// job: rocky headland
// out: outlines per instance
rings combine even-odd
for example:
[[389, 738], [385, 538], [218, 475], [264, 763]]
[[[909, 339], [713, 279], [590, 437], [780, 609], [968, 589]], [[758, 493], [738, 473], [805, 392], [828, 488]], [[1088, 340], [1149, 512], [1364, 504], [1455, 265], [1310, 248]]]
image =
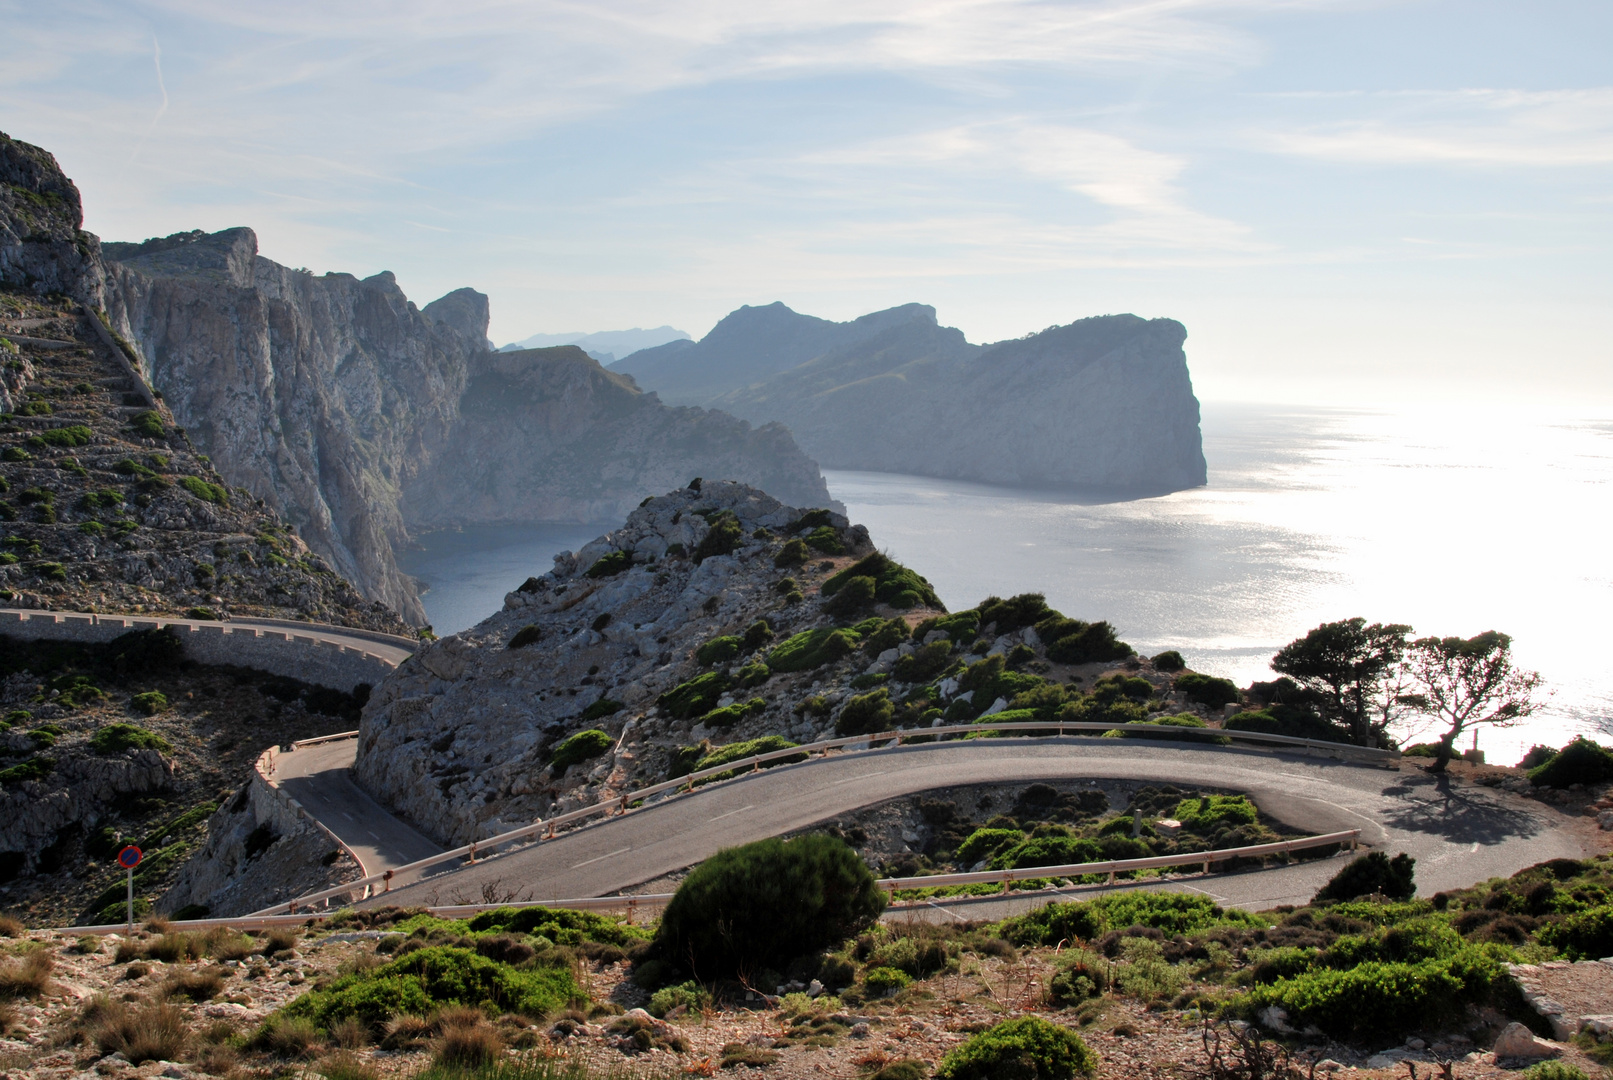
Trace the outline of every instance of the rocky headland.
[[698, 342], [680, 341], [635, 353], [611, 365], [669, 401], [718, 408], [754, 422], [782, 421], [809, 454], [826, 467], [887, 471], [1005, 484], [1141, 495], [1191, 488], [1207, 482], [1197, 405], [1184, 353], [1185, 328], [1174, 320], [1118, 315], [1090, 318], [997, 344], [971, 345], [958, 330], [938, 325], [933, 307], [911, 303], [840, 324], [805, 316], [778, 304], [738, 309]]

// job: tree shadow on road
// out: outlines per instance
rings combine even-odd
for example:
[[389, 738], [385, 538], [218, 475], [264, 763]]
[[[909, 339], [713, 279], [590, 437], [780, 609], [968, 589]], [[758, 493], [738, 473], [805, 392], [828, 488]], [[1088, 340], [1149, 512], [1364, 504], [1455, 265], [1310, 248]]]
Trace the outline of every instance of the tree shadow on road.
[[1545, 831], [1540, 817], [1523, 809], [1504, 806], [1486, 793], [1453, 784], [1448, 776], [1426, 778], [1406, 777], [1381, 790], [1384, 796], [1397, 800], [1399, 807], [1385, 815], [1384, 825], [1408, 831], [1436, 835], [1456, 843], [1496, 844], [1509, 840], [1533, 837]]

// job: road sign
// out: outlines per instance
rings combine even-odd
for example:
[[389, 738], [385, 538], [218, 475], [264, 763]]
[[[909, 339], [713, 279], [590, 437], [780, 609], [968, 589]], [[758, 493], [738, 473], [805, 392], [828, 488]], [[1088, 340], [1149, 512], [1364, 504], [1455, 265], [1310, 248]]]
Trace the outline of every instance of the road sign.
[[138, 866], [143, 857], [143, 852], [136, 846], [130, 845], [125, 847], [118, 853], [117, 858], [119, 865], [126, 869], [131, 870]]

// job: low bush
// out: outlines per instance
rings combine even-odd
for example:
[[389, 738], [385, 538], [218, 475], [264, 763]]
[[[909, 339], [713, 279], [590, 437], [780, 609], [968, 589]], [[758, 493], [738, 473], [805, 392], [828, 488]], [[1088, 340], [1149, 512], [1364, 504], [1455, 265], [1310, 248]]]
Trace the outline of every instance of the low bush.
[[1055, 972], [1048, 984], [1048, 997], [1053, 1004], [1061, 1006], [1077, 1005], [1086, 1000], [1101, 996], [1108, 988], [1111, 978], [1110, 965], [1101, 955], [1084, 949], [1073, 949], [1060, 955]]
[[784, 544], [781, 550], [774, 560], [775, 567], [782, 568], [801, 565], [810, 557], [810, 552], [805, 543], [799, 539], [791, 539]]
[[558, 745], [551, 756], [550, 766], [557, 773], [563, 772], [571, 766], [600, 756], [610, 750], [614, 744], [613, 738], [607, 733], [598, 729], [588, 729], [571, 734]]
[[1345, 970], [1321, 968], [1253, 989], [1234, 1001], [1233, 1011], [1252, 1018], [1271, 1004], [1283, 1008], [1294, 1023], [1313, 1024], [1335, 1038], [1372, 1037], [1437, 1028], [1464, 1015], [1466, 1006], [1488, 1000], [1493, 988], [1505, 979], [1504, 953], [1492, 946], [1468, 947], [1452, 956], [1412, 963], [1370, 961]]
[[853, 696], [842, 708], [836, 722], [836, 734], [840, 736], [851, 736], [881, 732], [892, 729], [896, 706], [890, 701], [888, 689], [882, 687], [869, 693]]
[[873, 595], [869, 603], [876, 601], [898, 609], [906, 609], [920, 605], [944, 609], [929, 582], [915, 572], [882, 553], [875, 552], [827, 579], [822, 588], [823, 596], [834, 597], [858, 578], [870, 578], [873, 584]]
[[673, 986], [665, 987], [652, 993], [647, 1009], [653, 1016], [662, 1017], [676, 1009], [700, 1010], [710, 1007], [713, 1001], [712, 994], [693, 980]]
[[682, 882], [666, 908], [656, 938], [657, 952], [671, 962], [693, 967], [698, 978], [750, 976], [764, 969], [785, 970], [793, 958], [841, 942], [873, 923], [885, 906], [871, 871], [847, 844], [828, 835], [813, 833], [785, 841], [771, 839], [724, 850], [704, 861]]
[[160, 691], [155, 690], [134, 694], [131, 699], [131, 706], [138, 711], [147, 716], [155, 715], [168, 708], [169, 703], [165, 695]]
[[55, 763], [53, 759], [44, 757], [35, 757], [0, 770], [0, 784], [8, 784], [42, 780], [54, 770]]
[[[1558, 753], [1557, 749], [1553, 747], [1537, 744], [1531, 747], [1519, 762], [1516, 767], [1522, 770], [1530, 771], [1546, 763]], [[1409, 754], [1409, 750], [1403, 750], [1402, 754]]]
[[[699, 772], [753, 756], [794, 747], [799, 745], [779, 735], [768, 735], [762, 737], [717, 747], [697, 761], [690, 772]], [[779, 758], [762, 764], [764, 768], [807, 760], [807, 755], [803, 753]], [[712, 778], [713, 781], [730, 777], [733, 773], [724, 773]]]
[[724, 510], [709, 520], [710, 528], [697, 546], [692, 559], [698, 564], [711, 557], [731, 554], [739, 545], [743, 539], [743, 530], [736, 516], [730, 511]]
[[867, 1077], [867, 1080], [925, 1080], [930, 1074], [930, 1066], [922, 1060], [910, 1057], [887, 1062]]
[[720, 672], [709, 672], [661, 694], [656, 703], [675, 719], [690, 719], [708, 713], [716, 707], [717, 702], [728, 689], [730, 684], [727, 676]]
[[1152, 663], [1155, 669], [1162, 672], [1173, 672], [1182, 671], [1185, 667], [1185, 662], [1179, 651], [1174, 650], [1167, 650], [1152, 657]]
[[909, 985], [913, 979], [905, 972], [891, 967], [875, 967], [867, 970], [864, 975], [864, 984], [869, 994], [876, 997], [888, 996]]
[[1016, 829], [996, 828], [988, 828], [975, 829], [957, 848], [955, 854], [961, 863], [972, 865], [1010, 847], [1019, 843], [1025, 838], [1025, 834]]
[[585, 708], [579, 718], [585, 723], [592, 722], [617, 713], [626, 707], [622, 702], [602, 697]]
[[696, 651], [696, 659], [702, 666], [709, 666], [730, 660], [739, 655], [743, 644], [743, 639], [735, 635], [725, 635], [714, 638], [700, 646]]
[[1561, 922], [1549, 923], [1541, 928], [1536, 935], [1540, 943], [1557, 949], [1573, 960], [1592, 960], [1613, 956], [1613, 904], [1605, 904], [1566, 917]]
[[150, 438], [162, 438], [165, 434], [165, 428], [158, 413], [149, 410], [138, 413], [128, 421], [129, 427], [138, 435]]
[[1574, 784], [1596, 784], [1613, 779], [1613, 751], [1580, 736], [1559, 751], [1546, 762], [1530, 770], [1529, 779], [1533, 785], [1555, 788], [1564, 788]]
[[738, 702], [711, 710], [700, 718], [700, 722], [709, 727], [723, 729], [729, 728], [751, 715], [765, 711], [766, 701], [758, 697], [745, 702]]
[[1209, 832], [1221, 827], [1257, 824], [1258, 810], [1245, 796], [1206, 795], [1195, 799], [1186, 799], [1179, 802], [1171, 815], [1190, 831]]
[[575, 946], [589, 941], [622, 947], [649, 939], [649, 935], [639, 928], [626, 925], [612, 918], [589, 912], [533, 906], [520, 908], [502, 908], [480, 914], [465, 922], [465, 928], [474, 933], [505, 935], [529, 934], [541, 936], [561, 946]]
[[1266, 920], [1239, 909], [1222, 909], [1207, 897], [1174, 893], [1133, 892], [1113, 894], [1085, 902], [1049, 904], [1037, 910], [1005, 921], [1001, 926], [1000, 935], [1016, 946], [1055, 945], [1062, 941], [1089, 941], [1113, 930], [1139, 925], [1171, 935], [1191, 934], [1221, 926], [1266, 927]]
[[29, 444], [38, 447], [46, 446], [61, 447], [76, 447], [88, 445], [92, 441], [93, 433], [91, 428], [81, 424], [61, 427], [37, 433], [28, 440]]
[[451, 946], [427, 946], [366, 972], [346, 975], [293, 1001], [281, 1014], [292, 1019], [307, 1019], [325, 1030], [338, 1021], [352, 1017], [376, 1028], [397, 1013], [424, 1015], [444, 1006], [457, 1005], [540, 1016], [566, 1005], [579, 994], [568, 964], [541, 964], [519, 970], [483, 957], [468, 949]]
[[598, 579], [616, 575], [629, 569], [632, 564], [632, 552], [617, 550], [608, 553], [594, 562], [584, 574], [591, 579]]
[[912, 653], [898, 658], [892, 669], [892, 676], [901, 681], [912, 683], [926, 683], [937, 677], [952, 664], [952, 645], [950, 641], [938, 641], [917, 647]]
[[1190, 700], [1210, 708], [1220, 708], [1238, 701], [1240, 696], [1237, 686], [1229, 680], [1194, 672], [1190, 672], [1177, 677], [1173, 684], [1174, 689], [1181, 692]]
[[1371, 852], [1353, 860], [1340, 870], [1315, 896], [1312, 902], [1318, 904], [1350, 900], [1362, 896], [1380, 894], [1393, 899], [1406, 900], [1415, 895], [1414, 870], [1416, 860], [1403, 852], [1391, 859], [1382, 852]]
[[743, 666], [733, 673], [736, 686], [743, 688], [753, 688], [766, 682], [771, 676], [772, 672], [766, 663], [758, 661]]
[[910, 637], [910, 630], [905, 620], [900, 618], [893, 618], [884, 621], [863, 637], [864, 650], [876, 656], [890, 649], [895, 648]]
[[850, 619], [868, 610], [874, 604], [876, 584], [872, 577], [860, 576], [846, 580], [834, 594], [826, 594], [821, 606], [826, 613], [838, 619]]
[[1589, 1080], [1587, 1074], [1577, 1066], [1559, 1061], [1541, 1061], [1523, 1072], [1523, 1080]]
[[97, 730], [89, 741], [92, 749], [97, 753], [106, 754], [120, 753], [132, 749], [154, 749], [162, 753], [172, 753], [172, 747], [164, 738], [134, 724], [119, 722], [106, 725]]
[[208, 482], [194, 476], [185, 476], [180, 479], [180, 485], [193, 496], [203, 501], [222, 505], [228, 503], [229, 497], [227, 489], [222, 486]]
[[190, 1031], [182, 1009], [165, 1003], [138, 1006], [104, 997], [93, 998], [81, 1016], [82, 1028], [102, 1054], [119, 1053], [133, 1065], [151, 1061], [172, 1061], [182, 1057], [190, 1040]]
[[772, 672], [792, 673], [811, 670], [853, 654], [860, 642], [854, 633], [841, 629], [819, 628], [791, 636], [771, 650], [765, 661]]
[[1093, 840], [1062, 834], [1027, 837], [991, 857], [990, 869], [1018, 869], [1047, 866], [1071, 865], [1104, 860], [1108, 856], [1101, 846]]
[[1095, 1071], [1097, 1060], [1078, 1035], [1066, 1028], [1035, 1016], [1023, 1016], [1002, 1022], [974, 1036], [947, 1054], [935, 1072], [936, 1080], [1069, 1080], [1076, 1075], [1089, 1076]]
[[753, 622], [747, 627], [742, 639], [742, 646], [747, 651], [753, 651], [760, 648], [774, 640], [775, 634], [771, 626], [764, 620], [759, 619]]
[[1037, 624], [1037, 631], [1047, 643], [1046, 658], [1054, 663], [1075, 664], [1110, 662], [1124, 659], [1132, 655], [1131, 647], [1118, 639], [1112, 626], [1104, 621], [1088, 624], [1078, 620], [1068, 620], [1056, 615], [1054, 620]]

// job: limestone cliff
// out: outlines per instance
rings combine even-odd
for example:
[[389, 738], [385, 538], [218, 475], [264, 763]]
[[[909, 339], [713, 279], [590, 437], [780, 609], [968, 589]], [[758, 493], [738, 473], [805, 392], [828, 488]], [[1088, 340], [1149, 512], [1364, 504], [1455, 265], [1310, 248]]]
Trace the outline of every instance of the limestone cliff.
[[1090, 318], [1022, 338], [984, 346], [970, 345], [959, 331], [938, 325], [933, 308], [911, 304], [840, 325], [772, 306], [735, 311], [698, 343], [674, 343], [633, 355], [611, 366], [671, 400], [704, 404], [756, 422], [786, 423], [803, 448], [825, 466], [911, 473], [995, 483], [1143, 494], [1188, 488], [1206, 483], [1198, 410], [1182, 346], [1187, 332], [1177, 321], [1122, 315]]
[[364, 591], [418, 622], [425, 618], [413, 585], [396, 566], [394, 551], [412, 528], [532, 521], [582, 521], [616, 517], [649, 494], [696, 476], [729, 477], [764, 484], [804, 501], [828, 502], [819, 471], [781, 427], [760, 428], [704, 410], [669, 408], [572, 347], [494, 354], [486, 347], [487, 297], [463, 288], [417, 310], [387, 272], [363, 280], [344, 274], [313, 276], [260, 257], [250, 229], [211, 233], [180, 234], [138, 245], [108, 244], [107, 308], [115, 326], [139, 348], [153, 383], [227, 478], [281, 509], [308, 542]]

